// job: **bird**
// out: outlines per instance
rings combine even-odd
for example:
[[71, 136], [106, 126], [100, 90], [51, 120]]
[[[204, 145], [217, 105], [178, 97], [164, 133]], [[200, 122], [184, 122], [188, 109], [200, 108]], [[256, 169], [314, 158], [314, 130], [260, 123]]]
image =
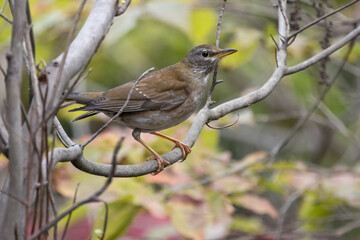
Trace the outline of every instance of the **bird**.
[[156, 160], [158, 164], [158, 168], [154, 174], [161, 172], [165, 167], [171, 164], [162, 158], [159, 154], [146, 144], [140, 137], [141, 133], [149, 133], [167, 139], [175, 144], [174, 148], [179, 147], [182, 153], [182, 162], [186, 159], [187, 155], [191, 152], [191, 148], [186, 144], [174, 138], [170, 137], [158, 132], [177, 125], [189, 118], [199, 106], [205, 96], [211, 72], [222, 58], [236, 52], [236, 49], [222, 49], [214, 45], [203, 44], [195, 47], [189, 51], [185, 58], [174, 64], [164, 68], [148, 73], [139, 80], [132, 81], [103, 92], [87, 92], [83, 93], [73, 92], [67, 96], [67, 100], [83, 105], [84, 106], [69, 110], [70, 112], [81, 111], [87, 111], [73, 120], [74, 121], [89, 117], [101, 112], [111, 118], [118, 113], [125, 103], [132, 88], [134, 88], [127, 104], [124, 108], [122, 113], [116, 120], [133, 130], [132, 135], [134, 139], [145, 147], [153, 156], [147, 160]]

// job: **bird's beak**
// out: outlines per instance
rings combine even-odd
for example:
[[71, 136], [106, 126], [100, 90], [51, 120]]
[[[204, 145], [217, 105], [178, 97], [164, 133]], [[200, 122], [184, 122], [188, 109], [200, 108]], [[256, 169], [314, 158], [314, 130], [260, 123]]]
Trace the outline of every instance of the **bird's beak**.
[[222, 58], [226, 56], [234, 53], [238, 51], [239, 50], [233, 49], [224, 49], [222, 50], [216, 54], [213, 56], [217, 58]]

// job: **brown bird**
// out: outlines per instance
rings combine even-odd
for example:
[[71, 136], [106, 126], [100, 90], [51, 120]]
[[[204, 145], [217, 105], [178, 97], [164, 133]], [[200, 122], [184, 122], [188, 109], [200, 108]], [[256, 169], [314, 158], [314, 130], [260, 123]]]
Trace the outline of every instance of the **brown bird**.
[[[152, 153], [153, 157], [158, 163], [157, 173], [161, 172], [164, 168], [164, 163], [171, 165], [144, 142], [140, 137], [141, 132], [147, 132], [167, 139], [175, 143], [175, 148], [178, 147], [182, 150], [182, 160], [184, 160], [191, 151], [190, 147], [176, 139], [169, 137], [157, 132], [177, 125], [186, 120], [196, 109], [201, 103], [205, 95], [210, 74], [220, 59], [237, 51], [234, 49], [221, 49], [212, 45], [201, 45], [192, 49], [185, 58], [175, 64], [159, 70], [146, 74], [137, 84], [128, 102], [118, 120], [128, 127], [133, 129], [133, 137]], [[127, 99], [128, 95], [136, 81], [132, 81], [123, 85], [116, 87], [104, 92], [72, 93], [68, 95], [68, 100], [72, 100], [85, 106], [70, 110], [71, 111], [87, 111], [86, 113], [79, 116], [74, 121], [88, 117], [96, 114], [102, 112], [111, 117], [117, 114]]]

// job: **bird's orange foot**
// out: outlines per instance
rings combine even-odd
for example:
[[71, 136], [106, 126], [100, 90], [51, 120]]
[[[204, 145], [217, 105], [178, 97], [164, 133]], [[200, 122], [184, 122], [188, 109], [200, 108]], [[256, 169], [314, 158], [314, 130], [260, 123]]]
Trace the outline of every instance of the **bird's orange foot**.
[[163, 171], [164, 167], [164, 163], [168, 165], [169, 167], [170, 163], [162, 158], [161, 157], [160, 155], [153, 155], [153, 157], [151, 157], [147, 158], [147, 161], [154, 160], [156, 160], [158, 164], [158, 168], [155, 173], [154, 171], [152, 174], [152, 175], [156, 175], [162, 171]]
[[175, 145], [173, 149], [179, 147], [182, 152], [182, 160], [179, 162], [183, 162], [186, 158], [189, 153], [191, 153], [191, 149], [188, 145], [183, 143], [180, 141], [174, 141]]

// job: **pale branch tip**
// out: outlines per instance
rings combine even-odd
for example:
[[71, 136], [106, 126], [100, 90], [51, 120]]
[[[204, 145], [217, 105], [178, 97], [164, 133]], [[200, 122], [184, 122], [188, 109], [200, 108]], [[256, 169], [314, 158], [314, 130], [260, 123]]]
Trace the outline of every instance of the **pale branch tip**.
[[119, 16], [126, 12], [126, 11], [129, 6], [131, 2], [131, 0], [125, 0], [122, 4], [121, 6], [117, 6], [117, 7], [116, 15], [114, 16]]

